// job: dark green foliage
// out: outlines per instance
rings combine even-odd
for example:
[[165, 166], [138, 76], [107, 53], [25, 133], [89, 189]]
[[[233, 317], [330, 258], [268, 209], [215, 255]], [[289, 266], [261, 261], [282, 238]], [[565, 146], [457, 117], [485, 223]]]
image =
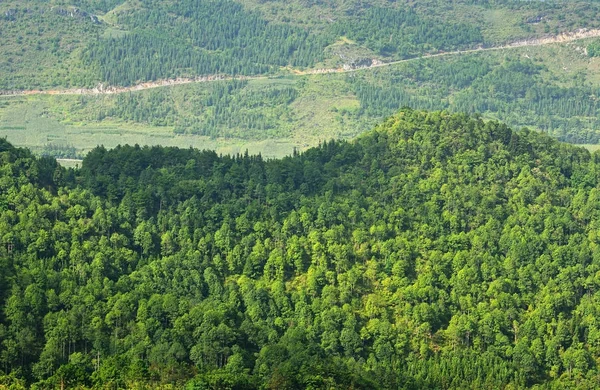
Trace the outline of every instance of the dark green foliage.
[[[594, 388], [598, 381], [600, 261], [598, 249], [600, 157], [532, 131], [513, 131], [503, 124], [442, 112], [427, 112], [403, 110], [352, 143], [331, 141], [285, 159], [266, 161], [258, 156], [225, 157], [190, 149], [134, 147], [97, 148], [86, 157], [80, 171], [57, 170], [55, 161], [37, 158], [0, 140], [0, 385], [37, 383], [39, 387], [157, 387], [171, 384], [179, 388], [281, 389], [328, 388], [520, 388], [532, 386]], [[53, 171], [55, 180], [48, 181], [45, 172]]]
[[363, 44], [380, 55], [396, 58], [408, 58], [428, 52], [446, 51], [463, 47], [471, 47], [475, 44], [483, 44], [483, 38], [479, 30], [476, 26], [459, 23], [443, 22], [437, 19], [419, 16], [414, 10], [408, 8], [392, 9], [374, 7], [360, 12], [357, 16], [341, 22], [335, 28], [337, 35], [344, 35]]
[[325, 49], [343, 35], [356, 41], [360, 52], [367, 56], [387, 60], [419, 56], [428, 53], [488, 45], [599, 26], [600, 7], [594, 2], [532, 1], [455, 1], [435, 0], [408, 2], [380, 0], [243, 0], [163, 0], [126, 1], [122, 0], [3, 0], [0, 5], [0, 89], [5, 90], [26, 90], [40, 88], [94, 87], [98, 84], [129, 85], [137, 82], [171, 77], [213, 74], [270, 74], [279, 71], [281, 66], [318, 67], [323, 60], [336, 61], [338, 56], [326, 58], [331, 52]]
[[[444, 61], [433, 60], [408, 65], [400, 69], [371, 77], [349, 77], [348, 79], [361, 103], [361, 109], [358, 115], [379, 116], [389, 115], [404, 106], [426, 109], [446, 109], [456, 112], [483, 113], [502, 120], [515, 127], [532, 126], [565, 142], [580, 143], [598, 143], [600, 139], [598, 114], [600, 107], [597, 97], [600, 93], [599, 89], [583, 82], [576, 82], [567, 87], [552, 81], [544, 67], [530, 60], [507, 58], [496, 64], [489, 58], [468, 56]], [[387, 77], [389, 81], [385, 81], [382, 76]]]
[[596, 57], [600, 56], [600, 41], [598, 41], [596, 40], [588, 45], [587, 48], [587, 53], [589, 57]]
[[100, 121], [110, 117], [133, 122], [150, 124], [156, 126], [173, 126], [176, 134], [184, 133], [203, 135], [214, 137], [235, 137], [245, 139], [261, 139], [282, 137], [286, 135], [285, 130], [277, 126], [282, 119], [291, 117], [289, 105], [298, 97], [298, 90], [292, 86], [279, 85], [259, 87], [248, 86], [248, 82], [235, 80], [185, 86], [177, 92], [166, 88], [154, 89], [140, 93], [119, 94], [116, 98], [80, 97], [76, 114], [82, 114], [89, 120]]
[[121, 15], [120, 22], [135, 32], [120, 37], [93, 42], [83, 55], [84, 63], [99, 69], [101, 79], [113, 85], [130, 85], [140, 81], [161, 79], [182, 76], [211, 75], [217, 74], [246, 75], [270, 73], [283, 66], [310, 66], [322, 58], [324, 47], [333, 39], [326, 35], [313, 35], [301, 28], [267, 22], [258, 13], [245, 10], [240, 4], [233, 1], [187, 1], [168, 2], [147, 0], [142, 2], [144, 8]]
[[338, 37], [345, 35], [386, 57], [397, 58], [413, 57], [424, 53], [467, 47], [482, 43], [483, 39], [477, 27], [458, 23], [446, 23], [434, 18], [423, 18], [410, 9], [372, 8], [344, 18], [332, 26], [313, 33], [295, 26], [266, 22], [259, 13], [248, 11], [234, 1], [193, 1], [161, 2], [148, 0], [142, 2], [143, 8], [120, 14], [119, 22], [133, 32], [122, 37], [96, 41], [87, 48], [83, 56], [84, 63], [99, 70], [99, 78], [113, 85], [129, 85], [142, 81], [176, 77], [219, 74], [244, 75], [272, 73], [283, 66], [308, 67], [323, 59], [324, 48]]

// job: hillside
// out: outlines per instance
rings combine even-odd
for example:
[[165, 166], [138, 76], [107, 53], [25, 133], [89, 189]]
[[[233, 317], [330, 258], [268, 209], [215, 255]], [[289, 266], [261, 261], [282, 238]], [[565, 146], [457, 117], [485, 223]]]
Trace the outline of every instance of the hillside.
[[546, 133], [561, 140], [581, 144], [597, 144], [600, 138], [598, 117], [599, 105], [600, 58], [587, 55], [584, 50], [597, 39], [585, 39], [571, 42], [416, 59], [386, 67], [364, 69], [344, 74], [293, 75], [259, 79], [210, 81], [115, 94], [95, 95], [40, 95], [0, 97], [0, 134], [16, 145], [28, 147], [36, 153], [64, 157], [80, 157], [99, 144], [111, 148], [121, 144], [157, 145], [213, 149], [221, 153], [242, 153], [245, 149], [271, 157], [281, 157], [314, 146], [327, 139], [352, 139], [402, 107], [472, 113], [481, 113], [485, 119], [500, 119], [515, 128], [525, 127]]
[[[592, 1], [496, 1], [491, 2], [424, 0], [404, 2], [376, 0], [284, 1], [229, 0], [225, 1], [89, 0], [7, 0], [0, 2], [0, 136], [39, 155], [79, 159], [99, 144], [111, 148], [123, 143], [211, 149], [232, 155], [247, 150], [270, 157], [280, 157], [315, 146], [327, 139], [352, 139], [402, 107], [482, 114], [484, 118], [500, 120], [516, 128], [527, 127], [576, 144], [597, 144], [600, 139], [598, 116], [598, 81], [600, 77], [600, 57], [596, 56], [599, 38], [564, 42], [565, 37], [599, 34], [600, 5]], [[137, 87], [162, 85], [163, 87], [137, 91]], [[90, 92], [124, 92], [119, 94], [86, 94]], [[198, 81], [188, 85], [173, 85], [182, 81]], [[534, 46], [520, 46], [524, 43], [543, 42]], [[84, 95], [54, 95], [67, 92]]]
[[0, 385], [24, 386], [36, 382], [40, 388], [88, 386], [112, 387], [265, 388], [450, 388], [595, 387], [599, 380], [598, 303], [600, 287], [597, 248], [599, 161], [598, 155], [560, 142], [538, 132], [514, 131], [500, 123], [462, 115], [404, 109], [354, 141], [332, 141], [279, 160], [243, 155], [222, 157], [211, 151], [157, 147], [97, 148], [87, 155], [80, 170], [64, 170], [51, 159], [40, 159], [0, 141]]
[[94, 87], [99, 83], [116, 86], [160, 79], [221, 74], [240, 75], [275, 74], [286, 68], [311, 68], [361, 65], [375, 60], [383, 62], [452, 50], [494, 45], [511, 41], [599, 26], [600, 7], [595, 2], [527, 2], [497, 1], [484, 4], [468, 1], [453, 2], [420, 0], [406, 3], [373, 0], [299, 1], [267, 1], [241, 0], [237, 1], [77, 0], [10, 0], [0, 3], [0, 59], [0, 90], [21, 90], [60, 87]]

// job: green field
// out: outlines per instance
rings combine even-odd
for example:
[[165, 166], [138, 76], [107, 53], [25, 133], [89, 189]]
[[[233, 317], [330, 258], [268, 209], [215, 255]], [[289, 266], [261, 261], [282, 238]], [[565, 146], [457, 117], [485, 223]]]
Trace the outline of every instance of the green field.
[[206, 136], [190, 135], [176, 135], [171, 127], [157, 127], [117, 121], [106, 121], [90, 123], [67, 124], [58, 120], [58, 115], [49, 116], [50, 109], [56, 109], [54, 98], [44, 97], [4, 100], [0, 112], [0, 137], [4, 137], [16, 145], [27, 147], [39, 154], [47, 154], [59, 157], [81, 157], [94, 147], [101, 145], [110, 148], [120, 145], [130, 144], [176, 146], [182, 148], [210, 149], [225, 154], [243, 153], [246, 149], [253, 154], [261, 153], [266, 157], [278, 157], [293, 152], [294, 142], [290, 139], [263, 140], [215, 139]]

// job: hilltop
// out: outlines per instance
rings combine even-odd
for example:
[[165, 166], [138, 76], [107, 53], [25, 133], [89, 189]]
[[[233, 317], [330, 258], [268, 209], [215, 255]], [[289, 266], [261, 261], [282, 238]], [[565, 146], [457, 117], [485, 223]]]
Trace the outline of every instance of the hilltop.
[[528, 130], [514, 131], [500, 123], [462, 115], [404, 109], [354, 141], [332, 141], [282, 159], [268, 160], [253, 155], [219, 156], [212, 151], [158, 147], [121, 146], [112, 150], [97, 148], [87, 155], [80, 170], [64, 170], [51, 159], [40, 159], [3, 141], [0, 145], [0, 371], [0, 384], [59, 386], [262, 388], [487, 388], [546, 386], [592, 388], [598, 383], [598, 262], [597, 250], [599, 156]]

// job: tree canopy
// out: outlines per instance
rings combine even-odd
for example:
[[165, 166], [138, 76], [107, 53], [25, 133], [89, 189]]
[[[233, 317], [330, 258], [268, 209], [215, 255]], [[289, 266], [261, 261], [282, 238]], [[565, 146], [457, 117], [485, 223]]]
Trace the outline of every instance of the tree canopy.
[[160, 147], [121, 146], [110, 151], [100, 146], [88, 154], [79, 170], [60, 168], [53, 159], [39, 158], [0, 139], [0, 387], [74, 388], [79, 387], [174, 387], [228, 389], [279, 388], [415, 388], [595, 387], [600, 379], [599, 271], [600, 156], [526, 129], [515, 131], [500, 123], [465, 115], [404, 109], [353, 142], [333, 141], [276, 161], [248, 155], [220, 156], [214, 152]]

